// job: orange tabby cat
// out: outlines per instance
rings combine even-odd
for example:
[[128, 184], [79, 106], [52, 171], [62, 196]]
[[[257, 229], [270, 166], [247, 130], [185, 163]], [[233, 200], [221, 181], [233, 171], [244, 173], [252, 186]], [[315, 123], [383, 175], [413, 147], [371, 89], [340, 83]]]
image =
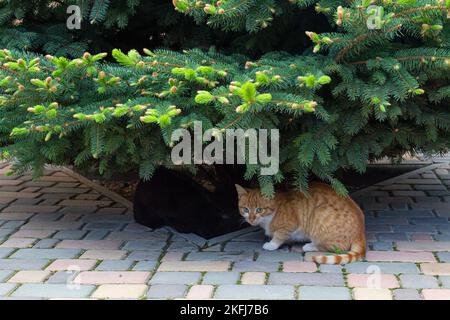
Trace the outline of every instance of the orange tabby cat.
[[261, 226], [272, 240], [264, 244], [263, 249], [268, 250], [276, 250], [284, 243], [290, 241], [297, 241], [301, 242], [312, 241], [303, 246], [303, 251], [323, 251], [332, 252], [349, 250], [348, 253], [333, 255], [313, 256], [313, 261], [324, 264], [344, 264], [364, 258], [366, 249], [364, 221], [364, 216], [362, 211], [356, 203], [349, 197], [344, 198], [339, 196], [330, 186], [320, 183], [311, 183], [308, 197], [298, 191], [293, 191], [277, 194], [274, 199], [266, 199], [258, 190], [246, 189], [236, 184], [239, 197], [239, 204], [240, 212], [247, 222], [255, 226]]

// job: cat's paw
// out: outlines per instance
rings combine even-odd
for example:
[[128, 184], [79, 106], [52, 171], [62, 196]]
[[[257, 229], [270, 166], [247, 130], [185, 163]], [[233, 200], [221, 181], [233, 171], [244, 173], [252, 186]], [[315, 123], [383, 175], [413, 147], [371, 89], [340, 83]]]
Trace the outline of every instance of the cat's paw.
[[280, 246], [272, 242], [266, 242], [265, 244], [264, 242], [263, 248], [264, 250], [273, 251], [278, 249], [279, 247]]
[[312, 252], [319, 251], [317, 247], [312, 243], [309, 243], [305, 244], [302, 248], [304, 252]]

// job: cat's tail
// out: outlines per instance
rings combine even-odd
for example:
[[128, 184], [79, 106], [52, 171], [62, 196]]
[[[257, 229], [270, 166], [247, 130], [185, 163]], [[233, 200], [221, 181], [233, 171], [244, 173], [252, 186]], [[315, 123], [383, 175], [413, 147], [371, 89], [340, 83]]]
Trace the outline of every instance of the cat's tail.
[[312, 259], [314, 262], [322, 264], [345, 264], [360, 260], [365, 257], [366, 250], [366, 246], [365, 237], [363, 237], [352, 244], [349, 252], [344, 254], [331, 255], [313, 256]]

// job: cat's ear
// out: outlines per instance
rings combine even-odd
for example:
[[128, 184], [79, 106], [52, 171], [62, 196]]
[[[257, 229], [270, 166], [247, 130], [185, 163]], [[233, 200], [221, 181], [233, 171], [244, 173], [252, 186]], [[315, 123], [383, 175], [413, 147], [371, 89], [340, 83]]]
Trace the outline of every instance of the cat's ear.
[[235, 184], [236, 189], [238, 194], [238, 197], [240, 197], [246, 194], [247, 194], [247, 190], [241, 186], [237, 184]]

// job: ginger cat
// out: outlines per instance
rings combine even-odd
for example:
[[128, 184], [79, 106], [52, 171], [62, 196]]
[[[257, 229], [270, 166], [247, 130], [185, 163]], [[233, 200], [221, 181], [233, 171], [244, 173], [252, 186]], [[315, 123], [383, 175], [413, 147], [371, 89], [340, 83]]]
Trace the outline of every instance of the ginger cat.
[[311, 183], [308, 198], [302, 192], [294, 191], [277, 194], [274, 199], [266, 199], [259, 190], [249, 189], [236, 185], [239, 198], [239, 209], [241, 214], [250, 225], [262, 227], [272, 240], [263, 245], [264, 250], [276, 250], [284, 243], [288, 241], [296, 241], [300, 242], [311, 241], [303, 246], [303, 251], [325, 251], [329, 252], [350, 251], [344, 254], [316, 256], [312, 258], [314, 262], [325, 264], [344, 264], [363, 259], [365, 255], [366, 247], [364, 221], [364, 214], [357, 204], [349, 197], [344, 198], [339, 196], [330, 186], [320, 183]]

